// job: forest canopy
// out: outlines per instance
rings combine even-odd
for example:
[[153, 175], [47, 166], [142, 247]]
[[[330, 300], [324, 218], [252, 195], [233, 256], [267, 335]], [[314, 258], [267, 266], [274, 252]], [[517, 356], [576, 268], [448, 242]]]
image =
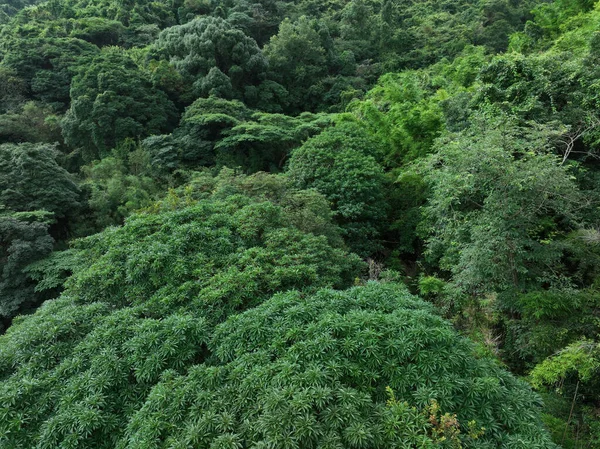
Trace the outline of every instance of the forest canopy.
[[590, 0], [299, 0], [0, 0], [0, 449], [367, 448], [592, 449], [600, 446], [600, 114], [600, 4]]

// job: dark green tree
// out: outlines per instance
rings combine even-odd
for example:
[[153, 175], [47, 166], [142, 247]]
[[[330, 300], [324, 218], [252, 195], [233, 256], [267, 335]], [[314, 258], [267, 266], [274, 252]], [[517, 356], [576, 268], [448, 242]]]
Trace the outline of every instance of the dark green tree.
[[0, 114], [0, 143], [41, 142], [49, 142], [53, 143], [62, 141], [60, 122], [60, 116], [56, 115], [51, 107], [38, 103], [30, 101], [19, 106], [4, 114]]
[[165, 59], [187, 78], [193, 86], [195, 96], [217, 94], [230, 98], [244, 99], [244, 86], [258, 86], [265, 78], [267, 62], [255, 41], [221, 18], [215, 17], [201, 17], [182, 25], [172, 27], [161, 32], [153, 47], [152, 54], [158, 59]]
[[53, 213], [58, 219], [71, 216], [80, 208], [81, 192], [72, 175], [58, 165], [56, 160], [57, 152], [53, 145], [24, 143], [19, 145], [11, 144], [0, 145], [0, 204], [10, 210], [21, 212], [43, 210]]
[[330, 202], [337, 223], [342, 227], [345, 239], [352, 250], [363, 256], [369, 255], [380, 248], [378, 241], [380, 230], [386, 215], [386, 206], [384, 198], [385, 180], [383, 169], [378, 160], [383, 153], [381, 143], [358, 125], [352, 122], [342, 123], [327, 129], [317, 136], [310, 139], [299, 148], [293, 151], [290, 158], [287, 173], [294, 184], [301, 188], [313, 188], [323, 194]]
[[16, 70], [0, 65], [0, 113], [11, 112], [19, 107], [25, 100], [24, 94], [26, 93], [26, 85], [24, 80], [18, 76]]
[[297, 117], [292, 117], [280, 114], [255, 113], [249, 120], [238, 124], [229, 130], [224, 131], [222, 138], [215, 144], [216, 163], [222, 165], [235, 167], [240, 166], [251, 173], [262, 170], [273, 172], [277, 172], [282, 170], [292, 150], [298, 147], [310, 137], [320, 132], [324, 128], [331, 123], [332, 117], [324, 114], [318, 114], [304, 113]]
[[289, 93], [289, 100], [291, 111], [312, 110], [320, 103], [323, 93], [318, 86], [319, 81], [327, 75], [327, 55], [317, 28], [316, 21], [303, 16], [296, 22], [286, 20], [281, 23], [278, 34], [272, 37], [270, 41], [265, 47], [264, 51], [269, 63], [269, 69], [270, 77], [285, 87]]
[[222, 138], [225, 131], [249, 119], [253, 112], [238, 100], [227, 100], [213, 96], [207, 98], [199, 98], [185, 110], [180, 122], [180, 126], [170, 135], [156, 136], [149, 137], [143, 141], [143, 145], [150, 156], [150, 162], [152, 169], [156, 175], [161, 176], [180, 168], [185, 168], [214, 165], [216, 161], [214, 146]]
[[25, 33], [24, 37], [18, 34], [6, 39], [5, 44], [8, 48], [0, 65], [13, 70], [25, 83], [28, 92], [35, 99], [51, 104], [55, 107], [64, 110], [69, 106], [69, 92], [71, 81], [76, 72], [79, 62], [82, 58], [96, 54], [99, 50], [96, 46], [82, 40], [64, 37], [38, 37], [42, 30], [36, 29], [32, 36]]
[[155, 198], [159, 193], [159, 187], [156, 181], [151, 177], [150, 156], [141, 145], [129, 141], [121, 145], [109, 156], [81, 168], [85, 177], [81, 186], [88, 195], [88, 208], [92, 211], [92, 220], [96, 230], [101, 230], [110, 225], [121, 225], [126, 217], [132, 213], [152, 205]]
[[84, 161], [90, 161], [105, 156], [120, 142], [128, 138], [141, 138], [166, 131], [172, 126], [176, 116], [176, 110], [164, 92], [153, 87], [147, 77], [121, 49], [109, 48], [96, 58], [89, 60], [74, 79], [71, 88], [71, 106], [63, 121], [63, 134], [67, 145], [80, 151]]
[[35, 291], [35, 282], [23, 271], [28, 265], [47, 256], [53, 249], [54, 240], [48, 233], [49, 224], [52, 220], [52, 214], [44, 211], [28, 212], [9, 212], [0, 209], [0, 332], [4, 331], [5, 325], [18, 313], [27, 311], [31, 307], [37, 305], [40, 299]]

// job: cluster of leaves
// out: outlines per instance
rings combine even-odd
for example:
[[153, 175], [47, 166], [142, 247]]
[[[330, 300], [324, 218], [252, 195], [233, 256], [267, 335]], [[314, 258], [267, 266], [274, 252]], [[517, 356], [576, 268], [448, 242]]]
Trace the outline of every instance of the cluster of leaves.
[[[569, 356], [583, 367], [593, 364], [594, 355], [581, 349], [596, 347], [600, 333], [598, 293], [598, 159], [598, 46], [597, 27], [599, 12], [590, 2], [558, 1], [537, 5], [524, 31], [511, 36], [512, 52], [491, 57], [482, 47], [463, 46], [458, 56], [423, 69], [385, 75], [364, 99], [351, 102], [348, 110], [385, 145], [383, 165], [396, 180], [385, 236], [399, 245], [386, 248], [389, 266], [403, 269], [415, 284], [465, 331], [481, 340], [487, 351], [499, 355], [517, 373], [553, 371], [556, 377], [534, 382], [539, 389], [549, 388], [546, 420], [558, 442], [570, 447], [595, 447], [599, 430], [592, 424], [598, 415], [598, 385], [590, 376], [569, 368]], [[403, 231], [402, 239], [389, 231]]]
[[185, 110], [178, 128], [170, 135], [153, 136], [144, 140], [143, 147], [148, 153], [157, 176], [164, 176], [179, 169], [189, 169], [201, 166], [240, 167], [247, 172], [267, 171], [272, 172], [281, 172], [293, 148], [299, 147], [307, 138], [319, 133], [333, 121], [334, 117], [327, 114], [304, 113], [296, 117], [281, 114], [260, 112], [249, 108], [243, 103], [237, 100], [226, 100], [213, 96], [197, 100]]
[[80, 190], [70, 174], [57, 164], [55, 147], [45, 144], [0, 144], [0, 318], [4, 321], [40, 302], [42, 298], [35, 293], [35, 284], [23, 270], [29, 264], [46, 256], [53, 250], [54, 238], [63, 238], [69, 231], [69, 218], [74, 216], [80, 208]]
[[[549, 449], [555, 447], [541, 428], [536, 410], [539, 401], [529, 388], [488, 359], [473, 358], [471, 344], [461, 337], [425, 303], [409, 294], [402, 286], [374, 283], [345, 292], [321, 290], [312, 295], [296, 291], [279, 294], [246, 312], [227, 316], [240, 297], [214, 278], [209, 288], [198, 285], [196, 294], [169, 299], [173, 272], [163, 277], [156, 300], [140, 301], [131, 295], [126, 303], [113, 288], [99, 296], [97, 287], [90, 285], [89, 268], [74, 276], [62, 298], [45, 304], [36, 315], [15, 324], [3, 338], [1, 351], [2, 443], [18, 449], [32, 446], [90, 448], [242, 447], [251, 444], [268, 447], [444, 447], [445, 436], [474, 449], [500, 445]], [[122, 230], [105, 231], [104, 237], [120, 247], [108, 247], [97, 238], [92, 252], [104, 247], [105, 252], [92, 266], [97, 275], [95, 283], [115, 281], [98, 273], [107, 268], [103, 258], [116, 251], [121, 252], [125, 231], [138, 239], [157, 225], [156, 219], [133, 218]], [[162, 229], [189, 236], [189, 220], [206, 213], [210, 202], [201, 202], [198, 206], [160, 215]], [[264, 274], [249, 275], [242, 288], [254, 294], [253, 304], [269, 290], [269, 265], [263, 262]], [[223, 221], [225, 215], [217, 213], [211, 218], [195, 222], [195, 228], [204, 228], [204, 248], [225, 246], [225, 235], [216, 235], [226, 228], [202, 227], [202, 222]], [[423, 419], [413, 406], [447, 422], [429, 403], [432, 398], [445, 410], [458, 411], [450, 426]], [[149, 273], [130, 273], [131, 290], [144, 290], [144, 281], [157, 283], [156, 263]], [[279, 263], [278, 274], [295, 278], [296, 264]], [[196, 264], [191, 271], [209, 271], [206, 264]], [[387, 402], [390, 385], [397, 399]], [[458, 434], [460, 426], [479, 430]], [[192, 257], [203, 259], [209, 255], [203, 252]], [[247, 253], [237, 265], [249, 262]], [[160, 245], [156, 232], [151, 239]], [[327, 281], [323, 278], [311, 287]], [[238, 213], [248, 213], [247, 206]]]
[[[328, 225], [330, 213], [322, 196], [295, 190], [274, 174], [240, 179], [225, 171], [220, 177], [201, 176], [179, 196], [175, 193], [157, 206], [157, 212], [133, 216], [120, 228], [112, 228], [77, 243], [75, 261], [66, 265], [72, 272], [61, 298], [46, 303], [34, 316], [17, 319], [3, 339], [0, 357], [3, 402], [0, 444], [16, 448], [33, 447], [39, 442], [49, 448], [69, 444], [75, 447], [112, 447], [123, 434], [127, 420], [143, 403], [152, 386], [160, 380], [164, 371], [175, 369], [182, 373], [190, 366], [201, 362], [208, 355], [206, 345], [215, 325], [234, 314], [261, 303], [277, 291], [296, 289], [309, 292], [319, 287], [350, 285], [361, 267], [358, 257], [344, 252], [335, 227]], [[56, 286], [56, 272], [37, 264], [47, 288]], [[25, 391], [21, 386], [27, 377], [33, 382]]]
[[357, 124], [353, 122], [342, 122], [333, 127], [329, 128], [317, 136], [310, 139], [292, 153], [287, 172], [292, 182], [300, 188], [313, 188], [319, 191], [329, 200], [337, 222], [341, 227], [351, 249], [360, 255], [367, 256], [379, 249], [378, 239], [386, 214], [386, 207], [384, 194], [385, 180], [383, 168], [378, 161], [381, 157], [381, 147], [379, 142]]
[[152, 87], [151, 83], [128, 56], [118, 49], [111, 48], [90, 61], [73, 80], [70, 93], [72, 101], [71, 106], [63, 121], [63, 132], [66, 144], [80, 151], [84, 160], [88, 162], [108, 155], [109, 150], [125, 139], [142, 137], [168, 130], [176, 114], [175, 108], [165, 93]]

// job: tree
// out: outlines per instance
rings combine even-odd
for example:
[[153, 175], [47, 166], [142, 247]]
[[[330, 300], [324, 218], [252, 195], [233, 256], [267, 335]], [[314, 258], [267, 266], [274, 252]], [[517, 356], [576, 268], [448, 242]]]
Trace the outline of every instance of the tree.
[[557, 397], [564, 402], [563, 411], [558, 406], [552, 407], [552, 415], [546, 415], [544, 418], [556, 441], [561, 441], [562, 447], [574, 447], [582, 444], [592, 448], [600, 442], [600, 431], [596, 414], [596, 405], [600, 397], [600, 386], [598, 381], [600, 372], [600, 345], [597, 340], [583, 338], [572, 343], [537, 365], [531, 373], [532, 384], [541, 391], [554, 391], [554, 401]]
[[153, 136], [144, 140], [143, 145], [150, 155], [152, 169], [157, 175], [162, 176], [179, 168], [186, 168], [215, 165], [216, 159], [214, 146], [222, 137], [225, 131], [248, 119], [253, 112], [239, 100], [227, 100], [213, 96], [207, 98], [199, 98], [186, 109], [181, 119], [179, 127], [171, 135]]
[[141, 138], [169, 130], [176, 116], [175, 108], [165, 93], [154, 88], [146, 76], [124, 52], [118, 49], [110, 48], [103, 51], [101, 55], [91, 60], [74, 79], [71, 88], [71, 106], [63, 121], [63, 135], [67, 144], [81, 151], [84, 160], [88, 162], [100, 157], [108, 155], [110, 150], [127, 138]]
[[19, 107], [14, 109], [10, 112], [0, 115], [0, 143], [11, 142], [11, 143], [30, 142], [59, 142], [62, 140], [61, 136], [60, 119], [50, 107], [32, 102], [28, 102]]
[[[165, 59], [181, 73], [189, 79], [194, 88], [195, 97], [213, 94], [223, 95], [228, 98], [244, 99], [244, 86], [258, 86], [265, 77], [267, 63], [255, 41], [219, 17], [201, 17], [182, 25], [174, 26], [161, 32], [154, 45], [153, 54], [156, 59]], [[230, 84], [231, 88], [224, 88]]]
[[387, 143], [388, 152], [385, 156], [385, 161], [388, 166], [395, 167], [423, 156], [432, 151], [433, 142], [444, 128], [444, 117], [440, 103], [443, 97], [429, 86], [428, 74], [416, 71], [397, 74], [386, 74], [380, 80], [377, 86], [372, 89], [365, 100], [352, 103], [350, 108], [361, 120], [378, 138]]
[[55, 237], [66, 237], [70, 232], [68, 219], [81, 209], [81, 191], [70, 174], [56, 163], [56, 151], [53, 145], [24, 143], [19, 145], [9, 144], [0, 145], [0, 318], [2, 326], [18, 313], [26, 312], [30, 307], [38, 305], [46, 297], [35, 292], [36, 284], [24, 270], [30, 264], [45, 257], [52, 251]]
[[475, 100], [480, 103], [491, 103], [526, 120], [535, 120], [539, 122], [558, 121], [570, 125], [579, 126], [589, 114], [585, 107], [587, 102], [586, 97], [592, 98], [592, 95], [583, 95], [582, 86], [592, 84], [585, 81], [580, 71], [581, 66], [560, 53], [547, 53], [539, 56], [526, 56], [519, 54], [509, 54], [496, 57], [482, 68], [480, 75], [481, 87], [477, 93]]
[[43, 210], [53, 213], [59, 219], [73, 215], [80, 207], [80, 198], [81, 192], [74, 179], [66, 170], [59, 166], [56, 160], [57, 152], [53, 145], [24, 143], [22, 144], [6, 144], [0, 145], [0, 203], [8, 209], [19, 212]]
[[28, 91], [35, 99], [48, 103], [61, 110], [68, 108], [69, 102], [69, 90], [71, 81], [82, 58], [97, 54], [98, 48], [92, 44], [79, 39], [60, 37], [37, 37], [36, 34], [43, 34], [42, 30], [36, 29], [32, 36], [28, 35], [22, 36], [18, 34], [6, 39], [8, 49], [2, 61], [2, 66], [6, 67], [12, 71], [25, 82]]
[[49, 224], [52, 220], [52, 214], [42, 211], [17, 213], [0, 210], [0, 331], [4, 330], [5, 325], [19, 312], [25, 312], [30, 307], [36, 305], [40, 299], [35, 290], [35, 282], [23, 271], [28, 265], [47, 256], [53, 249], [54, 240], [48, 233]]
[[296, 23], [286, 19], [281, 23], [278, 34], [272, 37], [269, 43], [265, 46], [264, 53], [268, 60], [270, 77], [285, 87], [289, 93], [289, 101], [292, 111], [307, 110], [314, 110], [316, 105], [320, 102], [323, 92], [318, 90], [318, 82], [327, 75], [327, 63], [326, 52], [321, 41], [321, 37], [316, 29], [317, 25], [316, 21], [303, 16]]
[[[493, 447], [501, 445], [534, 448], [554, 448], [539, 419], [539, 401], [526, 384], [514, 378], [491, 360], [473, 358], [471, 344], [461, 337], [425, 303], [397, 285], [371, 284], [342, 292], [322, 290], [307, 298], [298, 292], [280, 293], [254, 309], [231, 317], [217, 328], [208, 345], [213, 355], [210, 364], [197, 365], [185, 374], [169, 373], [152, 389], [144, 405], [131, 419], [123, 447], [158, 448], [165, 442], [174, 446], [221, 447], [341, 447], [432, 448], [439, 447]], [[417, 419], [417, 410], [427, 410], [437, 419], [440, 415], [432, 409], [445, 410], [447, 423], [454, 412], [455, 428], [464, 434], [454, 438], [452, 444], [440, 435], [445, 430], [435, 420]], [[468, 428], [480, 430], [469, 436]]]
[[25, 81], [17, 75], [16, 70], [0, 65], [0, 113], [11, 112], [24, 102], [24, 96], [26, 89]]
[[[114, 448], [127, 439], [127, 425], [134, 412], [142, 408], [153, 386], [174, 372], [182, 373], [212, 357], [208, 342], [216, 325], [231, 315], [260, 304], [278, 291], [295, 290], [309, 292], [325, 286], [345, 287], [351, 284], [362, 266], [357, 257], [344, 251], [330, 239], [331, 226], [319, 229], [314, 223], [329, 219], [329, 212], [317, 198], [307, 202], [307, 194], [289, 189], [287, 194], [277, 197], [285, 186], [272, 174], [237, 180], [226, 171], [222, 181], [206, 176], [197, 178], [193, 184], [171, 194], [151, 212], [130, 217], [122, 228], [111, 228], [77, 243], [78, 259], [86, 262], [76, 264], [60, 298], [47, 302], [33, 315], [17, 319], [0, 341], [0, 445], [20, 449], [29, 448], [41, 441], [50, 449], [67, 444], [74, 448]], [[299, 219], [317, 213], [316, 221]]]
[[426, 166], [425, 177], [431, 188], [429, 203], [425, 210], [428, 235], [427, 240], [429, 255], [440, 258], [440, 267], [451, 272], [454, 283], [466, 292], [477, 295], [510, 289], [520, 291], [539, 287], [544, 284], [561, 285], [553, 269], [560, 261], [562, 250], [554, 241], [576, 226], [578, 208], [584, 204], [570, 172], [552, 152], [549, 143], [555, 134], [546, 127], [520, 127], [503, 118], [487, 120], [480, 117], [479, 123], [460, 133], [449, 134], [437, 141], [437, 153], [430, 157]]
[[[149, 155], [141, 146], [131, 142], [126, 142], [113, 151], [113, 155], [92, 163], [81, 168], [85, 178], [81, 187], [89, 194], [88, 205], [92, 212], [93, 220], [97, 230], [101, 230], [108, 226], [115, 225], [121, 225], [126, 217], [132, 213], [152, 205], [159, 190], [157, 183], [150, 176]], [[138, 146], [134, 151], [130, 146]]]
[[313, 188], [321, 193], [329, 200], [337, 222], [342, 227], [346, 241], [351, 249], [361, 255], [366, 256], [371, 254], [379, 248], [377, 240], [386, 214], [385, 210], [384, 191], [385, 180], [383, 170], [377, 159], [381, 157], [382, 151], [380, 143], [354, 122], [343, 122], [335, 126], [327, 129], [320, 134], [306, 141], [303, 145], [292, 152], [289, 162], [287, 173], [294, 184], [300, 188]]
[[70, 34], [72, 37], [84, 40], [93, 44], [100, 48], [105, 46], [118, 45], [123, 39], [125, 32], [125, 28], [120, 21], [110, 20], [96, 17], [77, 19], [72, 22], [72, 30]]
[[251, 173], [262, 170], [273, 172], [281, 171], [288, 157], [293, 149], [299, 146], [310, 137], [321, 132], [323, 128], [331, 123], [331, 117], [324, 114], [316, 114], [304, 113], [297, 117], [292, 117], [281, 114], [254, 113], [251, 119], [238, 124], [232, 128], [223, 132], [223, 137], [215, 144], [216, 164], [235, 167], [240, 166]]

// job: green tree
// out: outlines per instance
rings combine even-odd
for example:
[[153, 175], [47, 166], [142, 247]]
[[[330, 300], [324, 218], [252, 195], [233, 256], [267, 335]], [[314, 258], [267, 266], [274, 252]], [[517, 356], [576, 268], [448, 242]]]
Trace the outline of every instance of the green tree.
[[314, 110], [316, 105], [320, 103], [323, 93], [318, 86], [319, 81], [327, 75], [327, 55], [317, 28], [317, 22], [303, 16], [295, 22], [286, 19], [280, 25], [278, 34], [272, 37], [270, 41], [265, 47], [264, 51], [269, 63], [269, 69], [270, 77], [285, 87], [289, 93], [289, 101], [291, 110], [295, 112], [303, 110]]
[[62, 140], [60, 124], [60, 118], [50, 107], [34, 102], [27, 102], [20, 107], [16, 108], [9, 112], [0, 115], [0, 143], [11, 142], [9, 143], [32, 142], [59, 142]]
[[[166, 446], [233, 447], [342, 447], [430, 448], [457, 447], [437, 432], [445, 430], [417, 417], [417, 408], [439, 418], [438, 409], [456, 413], [454, 429], [464, 429], [464, 435], [454, 437], [454, 443], [464, 442], [466, 447], [509, 447], [554, 448], [539, 419], [539, 400], [525, 383], [514, 378], [491, 360], [473, 358], [471, 343], [457, 335], [450, 325], [434, 313], [430, 305], [410, 295], [402, 286], [371, 283], [366, 286], [342, 292], [322, 290], [308, 298], [297, 292], [281, 293], [252, 310], [231, 317], [216, 330], [208, 345], [212, 353], [211, 363], [195, 366], [185, 374], [169, 373], [150, 392], [144, 406], [131, 418], [123, 448], [161, 448]], [[468, 436], [469, 423], [481, 431], [478, 436]], [[387, 402], [390, 386], [394, 393], [393, 399]]]
[[81, 191], [70, 174], [56, 163], [57, 152], [52, 145], [24, 143], [19, 145], [9, 144], [0, 145], [0, 314], [1, 326], [8, 323], [13, 316], [39, 304], [46, 296], [36, 294], [36, 284], [24, 270], [31, 263], [42, 259], [52, 251], [55, 238], [65, 238], [70, 232], [70, 224], [68, 220], [81, 210]]
[[[264, 175], [238, 180], [226, 172], [221, 175], [225, 182], [209, 177], [200, 177], [191, 185], [171, 194], [150, 213], [131, 216], [121, 228], [111, 228], [77, 243], [78, 257], [86, 264], [77, 264], [61, 298], [45, 303], [34, 315], [17, 319], [6, 334], [0, 338], [0, 445], [18, 449], [29, 448], [41, 441], [49, 448], [58, 448], [67, 444], [74, 448], [113, 448], [124, 443], [132, 414], [142, 408], [153, 386], [174, 370], [182, 374], [195, 365], [202, 364], [213, 352], [207, 346], [215, 325], [234, 314], [259, 304], [277, 292], [291, 289], [308, 292], [327, 286], [344, 287], [350, 285], [362, 266], [357, 258], [331, 243], [331, 227], [317, 228], [315, 223], [329, 220], [330, 212], [314, 195], [308, 200], [307, 193], [288, 188], [288, 194], [277, 196], [283, 186], [276, 176]], [[302, 218], [316, 215], [316, 220]]]
[[6, 144], [0, 145], [0, 204], [13, 211], [21, 212], [43, 210], [53, 213], [58, 219], [73, 215], [80, 207], [81, 192], [74, 179], [66, 170], [59, 166], [56, 160], [57, 152], [53, 145], [24, 143], [22, 144]]
[[551, 140], [556, 134], [547, 128], [538, 126], [526, 127], [516, 126], [507, 119], [485, 119], [481, 118], [479, 122], [461, 133], [448, 134], [437, 142], [437, 153], [430, 157], [425, 168], [425, 179], [430, 185], [431, 191], [428, 205], [425, 209], [428, 251], [431, 256], [440, 260], [440, 267], [450, 272], [456, 285], [470, 294], [482, 294], [510, 289], [523, 290], [540, 287], [544, 282], [560, 286], [561, 279], [552, 268], [560, 263], [562, 251], [556, 240], [577, 226], [577, 213], [583, 200], [570, 172], [552, 152]]
[[227, 98], [243, 99], [245, 86], [258, 85], [264, 80], [267, 62], [255, 41], [219, 17], [201, 17], [182, 25], [175, 26], [162, 31], [154, 44], [153, 53], [156, 59], [165, 59], [187, 78], [193, 86], [195, 97], [213, 94], [223, 95]]
[[113, 20], [109, 20], [98, 17], [92, 17], [90, 18], [84, 18], [77, 20], [71, 22], [72, 31], [70, 33], [71, 36], [91, 43], [101, 48], [105, 46], [116, 45], [122, 42], [126, 30], [120, 21]]
[[25, 81], [17, 75], [16, 70], [0, 65], [0, 113], [11, 112], [24, 102], [24, 96], [26, 89]]
[[151, 171], [149, 155], [139, 144], [135, 150], [131, 150], [126, 142], [114, 151], [112, 155], [99, 161], [95, 161], [89, 165], [82, 167], [82, 171], [85, 176], [81, 187], [88, 193], [88, 206], [92, 212], [93, 221], [97, 229], [101, 230], [108, 226], [122, 224], [125, 218], [134, 212], [152, 205], [159, 191], [156, 181], [149, 176]]
[[444, 98], [444, 93], [435, 93], [429, 84], [428, 75], [422, 72], [403, 72], [399, 74], [388, 74], [382, 77], [376, 87], [370, 91], [366, 100], [352, 103], [350, 108], [373, 133], [386, 143], [389, 151], [385, 158], [387, 166], [395, 167], [425, 155], [432, 150], [433, 142], [439, 135], [444, 128], [444, 119], [443, 110], [440, 103]]
[[331, 123], [331, 117], [323, 114], [304, 113], [297, 117], [292, 117], [280, 114], [254, 113], [250, 119], [238, 124], [232, 128], [223, 132], [223, 137], [215, 144], [216, 161], [218, 165], [233, 166], [242, 166], [246, 171], [253, 172], [262, 170], [273, 172], [281, 171], [288, 157], [293, 149], [300, 146], [305, 140], [321, 131], [325, 127]]
[[[600, 373], [600, 345], [597, 339], [589, 339], [583, 338], [572, 343], [537, 365], [531, 373], [531, 381], [536, 388], [547, 392], [546, 396], [555, 402], [550, 410], [552, 415], [545, 414], [544, 418], [556, 441], [560, 441], [562, 446], [566, 448], [575, 448], [582, 445], [589, 447], [596, 447], [600, 441], [600, 429], [596, 414], [596, 405], [600, 397], [600, 385], [598, 381]], [[559, 407], [555, 405], [561, 398], [564, 405]]]
[[8, 50], [2, 60], [1, 65], [10, 69], [25, 82], [28, 92], [33, 98], [50, 104], [59, 109], [63, 110], [67, 108], [69, 103], [69, 88], [81, 58], [98, 53], [97, 47], [83, 40], [63, 37], [36, 37], [43, 30], [35, 29], [32, 36], [25, 34], [5, 38], [5, 44]]
[[63, 121], [63, 133], [66, 144], [80, 151], [84, 160], [88, 162], [107, 155], [118, 143], [128, 138], [139, 138], [166, 131], [171, 127], [176, 115], [175, 109], [165, 93], [153, 87], [147, 77], [121, 49], [109, 48], [90, 61], [73, 80], [71, 88], [71, 106]]
[[214, 165], [216, 161], [214, 146], [223, 136], [226, 131], [250, 118], [252, 111], [239, 100], [227, 100], [213, 96], [207, 98], [199, 98], [187, 108], [181, 118], [180, 125], [171, 135], [153, 136], [144, 140], [143, 145], [149, 154], [152, 169], [156, 175], [163, 176], [179, 168], [185, 168]]
[[29, 308], [38, 304], [40, 299], [35, 291], [35, 282], [23, 271], [29, 264], [45, 257], [52, 251], [54, 241], [47, 231], [52, 220], [52, 214], [44, 211], [28, 212], [9, 212], [0, 209], [0, 332], [4, 330], [5, 325], [19, 312], [25, 312]]
[[363, 256], [370, 255], [379, 248], [378, 238], [386, 215], [386, 204], [384, 199], [385, 181], [383, 169], [378, 160], [382, 154], [381, 143], [358, 125], [352, 122], [342, 123], [327, 129], [320, 134], [310, 139], [292, 152], [288, 166], [287, 173], [294, 184], [301, 188], [313, 188], [323, 194], [330, 202], [337, 223], [342, 227], [345, 239], [352, 250]]

